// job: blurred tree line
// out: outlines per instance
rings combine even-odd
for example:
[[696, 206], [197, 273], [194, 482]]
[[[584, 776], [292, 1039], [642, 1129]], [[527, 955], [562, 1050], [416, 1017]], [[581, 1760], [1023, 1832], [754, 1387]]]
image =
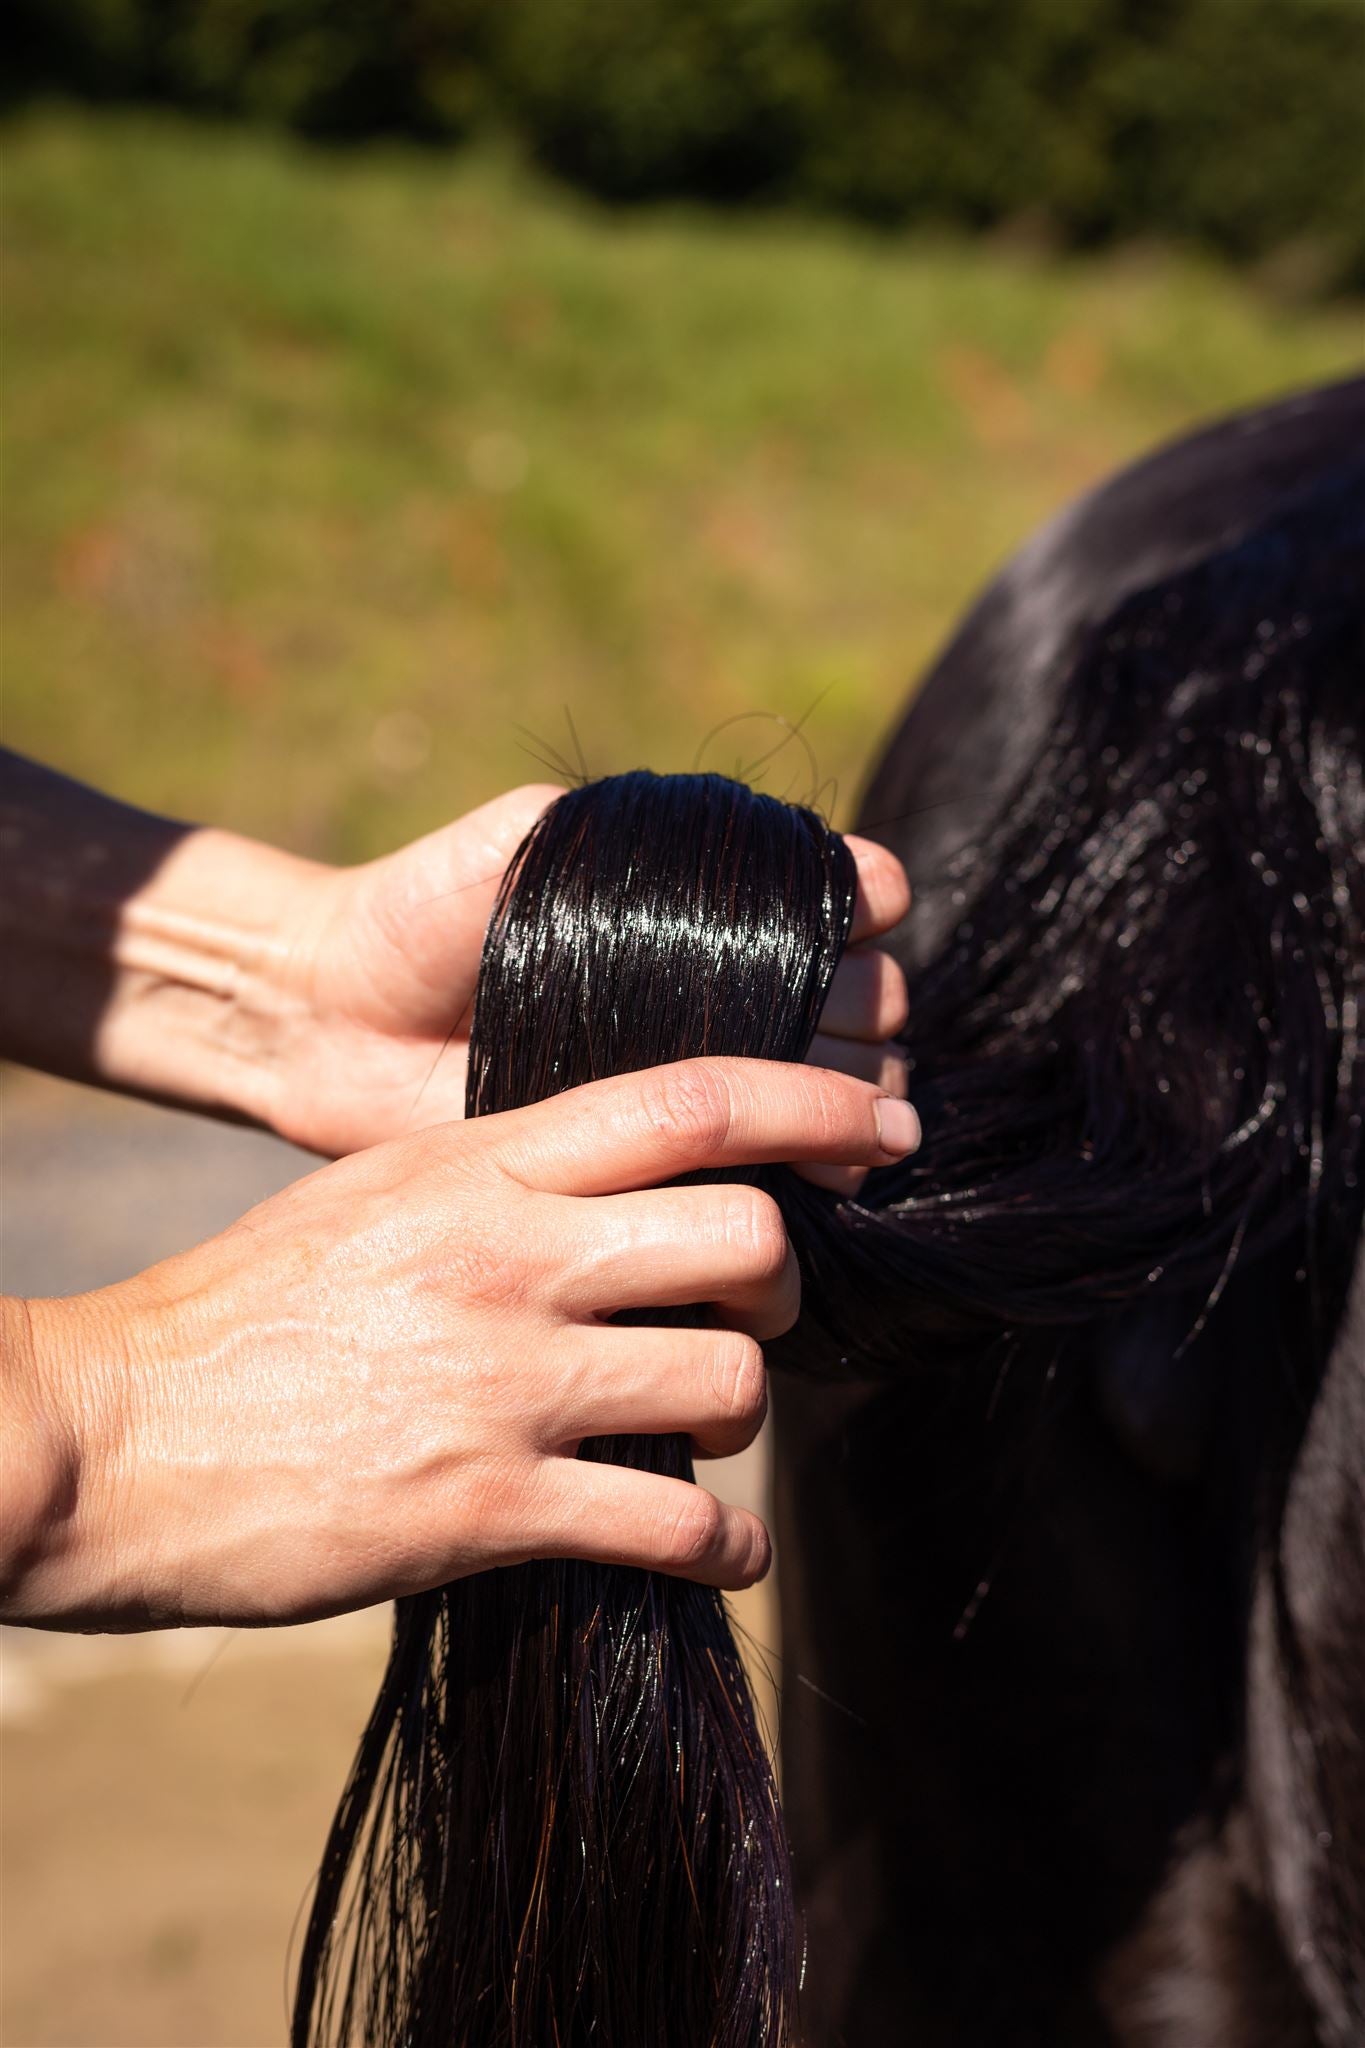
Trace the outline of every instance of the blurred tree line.
[[220, 116], [246, 116], [333, 141], [390, 132], [447, 143], [486, 126], [515, 134], [540, 162], [583, 188], [618, 201], [689, 195], [716, 201], [792, 201], [892, 225], [908, 222], [980, 227], [1017, 222], [1074, 245], [1152, 235], [1192, 240], [1246, 261], [1289, 250], [1316, 283], [1365, 284], [1365, 0], [12, 0], [9, 102], [47, 92], [167, 103]]

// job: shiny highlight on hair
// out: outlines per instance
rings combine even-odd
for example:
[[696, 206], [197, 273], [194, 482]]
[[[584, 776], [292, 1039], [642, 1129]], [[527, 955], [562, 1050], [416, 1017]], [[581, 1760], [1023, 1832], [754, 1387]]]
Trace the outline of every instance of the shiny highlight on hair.
[[[943, 1381], [982, 1399], [1000, 1464], [1025, 1468], [1047, 1395], [1086, 1388], [1092, 1353], [1139, 1315], [1151, 1374], [1176, 1383], [1217, 1343], [1254, 1277], [1275, 1300], [1232, 1362], [1247, 1388], [1284, 1389], [1297, 1418], [1308, 1416], [1340, 1325], [1365, 1204], [1365, 797], [1359, 554], [1365, 543], [1365, 473], [1353, 463], [1304, 480], [1254, 522], [1080, 617], [1056, 664], [1046, 725], [948, 873], [926, 877], [952, 911], [913, 969], [907, 1050], [926, 1146], [843, 1203], [778, 1169], [754, 1176], [779, 1199], [803, 1271], [803, 1317], [768, 1357], [787, 1370]], [[330, 1839], [302, 1959], [294, 2048], [778, 2048], [796, 2036], [792, 1885], [772, 1776], [719, 1596], [684, 1582], [576, 1564], [530, 1564], [399, 1603], [394, 1654]], [[554, 805], [519, 853], [488, 930], [468, 1087], [470, 1113], [497, 1111], [606, 1074], [705, 1052], [801, 1058], [849, 930], [855, 881], [848, 850], [817, 818], [718, 778], [636, 775], [585, 785]], [[927, 1906], [917, 1865], [914, 1888], [854, 1910], [860, 1931], [911, 1898], [906, 1941], [951, 1952], [960, 1932]], [[1278, 1510], [1298, 1419], [1265, 1469], [1257, 1539], [1276, 1557]], [[584, 1454], [687, 1473], [676, 1438], [584, 1446]], [[878, 1768], [903, 1732], [900, 1700], [880, 1703]], [[1012, 1505], [1002, 1484], [989, 1500], [1006, 1542]], [[1331, 1794], [1327, 1832], [1345, 1821], [1345, 1795]], [[1360, 1903], [1338, 1914], [1346, 1954]]]
[[[293, 2040], [400, 2048], [775, 2048], [790, 2037], [798, 1965], [792, 1883], [773, 1770], [720, 1593], [692, 1582], [627, 1568], [548, 1560], [480, 1574], [398, 1604], [392, 1655], [326, 1848], [300, 1969]], [[540, 818], [511, 865], [489, 925], [478, 984], [467, 1095], [470, 1116], [517, 1107], [600, 1077], [710, 1053], [800, 1060], [807, 1050], [851, 925], [857, 877], [848, 847], [814, 814], [713, 775], [658, 777], [641, 771], [572, 789]], [[579, 1455], [691, 1479], [687, 1439], [674, 1436], [586, 1441]], [[746, 1179], [775, 1189], [783, 1169], [690, 1177]], [[628, 1320], [696, 1322], [686, 1309]]]

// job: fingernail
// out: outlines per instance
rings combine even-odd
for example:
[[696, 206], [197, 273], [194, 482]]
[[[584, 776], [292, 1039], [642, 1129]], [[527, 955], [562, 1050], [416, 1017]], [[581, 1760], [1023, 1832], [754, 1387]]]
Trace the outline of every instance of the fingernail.
[[879, 1085], [889, 1096], [904, 1097], [908, 1086], [908, 1068], [904, 1057], [894, 1054], [888, 1054], [883, 1058], [879, 1078]]
[[902, 1157], [918, 1148], [921, 1138], [920, 1120], [910, 1102], [891, 1096], [883, 1096], [878, 1099], [876, 1107], [879, 1139], [882, 1149], [892, 1157]]

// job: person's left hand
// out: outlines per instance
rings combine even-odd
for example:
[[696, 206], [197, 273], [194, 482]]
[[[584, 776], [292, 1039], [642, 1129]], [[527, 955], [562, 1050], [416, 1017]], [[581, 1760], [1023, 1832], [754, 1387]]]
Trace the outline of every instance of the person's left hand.
[[[507, 863], [541, 811], [562, 792], [551, 784], [521, 786], [389, 856], [346, 871], [310, 868], [305, 886], [291, 891], [285, 926], [271, 952], [273, 1031], [265, 1115], [279, 1134], [312, 1151], [335, 1157], [430, 1125], [462, 1118], [473, 1000], [485, 928]], [[850, 836], [860, 879], [850, 947], [836, 975], [809, 1061], [879, 1083], [888, 1092], [905, 1094], [904, 1062], [891, 1040], [906, 1022], [905, 978], [890, 956], [870, 944], [899, 921], [910, 904], [905, 872], [893, 855], [871, 842]]]

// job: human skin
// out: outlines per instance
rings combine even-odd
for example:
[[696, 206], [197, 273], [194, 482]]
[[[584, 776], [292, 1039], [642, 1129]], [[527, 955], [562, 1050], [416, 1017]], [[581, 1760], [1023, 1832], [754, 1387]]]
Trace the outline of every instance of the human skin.
[[[354, 868], [332, 868], [214, 828], [190, 828], [135, 810], [40, 766], [0, 750], [0, 928], [10, 969], [0, 986], [0, 1054], [71, 1078], [270, 1128], [301, 1147], [332, 1158], [463, 1114], [469, 1031], [483, 932], [508, 859], [558, 787], [523, 786], [389, 856]], [[860, 883], [850, 946], [836, 974], [810, 1060], [904, 1093], [904, 1068], [892, 1040], [906, 1019], [905, 979], [889, 955], [870, 943], [904, 917], [910, 899], [903, 868], [880, 846], [853, 838]]]
[[[769, 1062], [704, 1059], [592, 1083], [544, 1103], [391, 1141], [321, 1169], [255, 1208], [225, 1233], [119, 1286], [67, 1300], [8, 1304], [9, 1411], [18, 1454], [8, 1481], [6, 1619], [67, 1627], [130, 1628], [201, 1622], [268, 1624], [312, 1618], [533, 1557], [564, 1555], [644, 1566], [734, 1589], [762, 1577], [770, 1557], [763, 1523], [688, 1482], [577, 1459], [584, 1436], [685, 1431], [705, 1453], [734, 1452], [755, 1435], [767, 1404], [761, 1342], [790, 1326], [800, 1305], [797, 1270], [776, 1203], [742, 1184], [663, 1189], [652, 1184], [698, 1168], [738, 1167], [791, 1155], [862, 1170], [904, 1155], [919, 1135], [910, 1105], [850, 1076]], [[604, 1319], [619, 1308], [712, 1302], [714, 1327], [682, 1331], [613, 1326]]]
[[[210, 1621], [262, 1624], [312, 1618], [531, 1556], [573, 1555], [646, 1565], [734, 1588], [763, 1575], [769, 1554], [761, 1522], [687, 1483], [578, 1461], [582, 1437], [629, 1431], [687, 1432], [703, 1454], [739, 1450], [759, 1428], [765, 1404], [761, 1343], [795, 1320], [799, 1283], [777, 1206], [750, 1188], [653, 1189], [687, 1170], [782, 1159], [839, 1188], [919, 1141], [890, 1034], [904, 1019], [904, 982], [871, 941], [902, 915], [909, 897], [898, 864], [862, 846], [854, 947], [836, 977], [810, 1068], [705, 1060], [599, 1083], [528, 1109], [460, 1125], [469, 1013], [483, 929], [506, 860], [554, 789], [523, 788], [382, 862], [335, 871], [227, 834], [174, 827], [8, 756], [0, 766], [0, 846], [8, 856], [3, 920], [12, 964], [0, 1005], [0, 1051], [89, 1081], [268, 1127], [314, 1151], [354, 1154], [294, 1184], [218, 1237], [119, 1286], [58, 1302], [5, 1302], [5, 1451], [0, 1606], [7, 1619], [59, 1627], [124, 1628]], [[616, 1308], [714, 1303], [708, 1330], [626, 1331], [604, 1321]]]

